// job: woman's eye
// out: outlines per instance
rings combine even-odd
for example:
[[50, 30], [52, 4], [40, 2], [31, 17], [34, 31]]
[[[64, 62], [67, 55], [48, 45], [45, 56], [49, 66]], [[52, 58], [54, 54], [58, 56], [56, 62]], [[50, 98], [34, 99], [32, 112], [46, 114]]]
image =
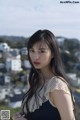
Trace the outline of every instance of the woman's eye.
[[30, 52], [34, 52], [34, 50], [30, 50]]
[[43, 50], [41, 50], [40, 53], [45, 53], [45, 51]]

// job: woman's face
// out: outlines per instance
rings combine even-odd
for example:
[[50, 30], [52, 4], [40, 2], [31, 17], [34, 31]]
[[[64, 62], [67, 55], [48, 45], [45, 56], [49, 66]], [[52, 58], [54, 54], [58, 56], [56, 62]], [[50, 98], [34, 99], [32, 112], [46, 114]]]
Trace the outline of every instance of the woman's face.
[[39, 43], [34, 44], [32, 48], [29, 49], [29, 54], [31, 61], [33, 65], [36, 69], [40, 69], [43, 70], [49, 68], [51, 60], [53, 56], [52, 57], [51, 51], [47, 44], [45, 43], [37, 42]]

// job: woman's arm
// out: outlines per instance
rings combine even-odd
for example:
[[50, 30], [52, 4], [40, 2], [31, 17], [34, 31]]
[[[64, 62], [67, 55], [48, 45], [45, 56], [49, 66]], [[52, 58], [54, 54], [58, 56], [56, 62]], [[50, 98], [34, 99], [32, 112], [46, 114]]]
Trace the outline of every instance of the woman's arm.
[[71, 95], [66, 93], [62, 90], [54, 90], [54, 91], [50, 93], [50, 98], [53, 104], [55, 104], [55, 105], [57, 108], [60, 114], [61, 118], [61, 120], [75, 120], [73, 109], [73, 105], [71, 97]]

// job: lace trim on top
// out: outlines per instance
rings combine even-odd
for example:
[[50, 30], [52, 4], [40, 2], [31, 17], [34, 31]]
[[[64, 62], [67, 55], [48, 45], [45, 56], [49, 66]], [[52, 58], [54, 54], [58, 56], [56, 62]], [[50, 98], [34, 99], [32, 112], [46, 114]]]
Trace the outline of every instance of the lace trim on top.
[[[49, 100], [51, 104], [55, 107], [55, 105], [51, 102], [49, 97], [49, 93], [54, 91], [55, 90], [62, 90], [66, 93], [70, 95], [70, 92], [66, 83], [59, 78], [55, 77], [52, 77], [50, 80], [45, 83], [42, 89], [41, 90], [41, 86], [36, 92], [36, 95], [33, 95], [33, 96], [29, 102], [28, 105], [29, 103], [28, 107], [29, 105], [29, 111], [32, 112], [33, 112], [37, 109], [39, 109], [39, 108], [42, 104], [43, 103], [47, 101], [48, 100]], [[26, 106], [24, 108], [24, 112], [27, 113]], [[26, 97], [23, 103], [24, 104], [26, 101]], [[23, 105], [21, 106], [23, 107]]]

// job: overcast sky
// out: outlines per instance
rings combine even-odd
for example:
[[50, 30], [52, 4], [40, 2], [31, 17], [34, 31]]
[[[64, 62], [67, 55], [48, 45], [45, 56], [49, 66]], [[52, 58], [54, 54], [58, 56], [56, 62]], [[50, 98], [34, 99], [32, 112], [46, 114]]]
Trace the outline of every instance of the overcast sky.
[[60, 1], [65, 2], [66, 2], [66, 0], [0, 0], [0, 35], [6, 35], [23, 36], [27, 37], [33, 34], [36, 30], [41, 29], [48, 29], [52, 31], [56, 36], [62, 36], [70, 38], [74, 38], [73, 37], [80, 39], [80, 0], [74, 0], [74, 2], [79, 2], [77, 3], [73, 3], [73, 0], [72, 1], [68, 1], [70, 3], [60, 3]]

